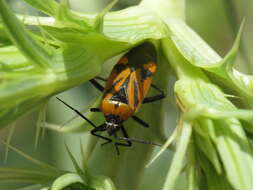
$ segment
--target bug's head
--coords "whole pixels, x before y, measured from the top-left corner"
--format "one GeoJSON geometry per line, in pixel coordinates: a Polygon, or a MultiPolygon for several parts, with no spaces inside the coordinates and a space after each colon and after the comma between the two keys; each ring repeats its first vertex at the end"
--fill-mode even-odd
{"type": "Polygon", "coordinates": [[[105,117],[106,119],[106,123],[105,121],[107,131],[110,136],[114,134],[115,132],[119,130],[121,125],[122,121],[118,116],[113,115],[109,115],[105,117]]]}

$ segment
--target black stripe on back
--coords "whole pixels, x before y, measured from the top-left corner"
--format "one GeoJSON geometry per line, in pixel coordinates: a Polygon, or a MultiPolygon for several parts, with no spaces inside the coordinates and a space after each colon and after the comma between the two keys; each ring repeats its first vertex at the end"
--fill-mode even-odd
{"type": "Polygon", "coordinates": [[[124,70],[128,67],[128,64],[116,64],[113,69],[113,71],[114,69],[116,73],[119,73],[124,70]]]}
{"type": "Polygon", "coordinates": [[[105,91],[105,95],[106,94],[112,91],[115,86],[124,78],[122,77],[120,78],[112,84],[110,88],[105,91]]]}
{"type": "Polygon", "coordinates": [[[115,93],[110,99],[110,100],[114,101],[118,101],[123,103],[128,104],[127,90],[129,82],[129,76],[128,76],[120,88],[120,90],[115,93]]]}
{"type": "Polygon", "coordinates": [[[136,108],[138,104],[139,103],[138,94],[138,85],[136,80],[134,80],[134,104],[136,108]]]}
{"type": "Polygon", "coordinates": [[[144,68],[142,68],[141,71],[141,77],[142,81],[148,78],[153,76],[153,73],[150,71],[144,68]]]}

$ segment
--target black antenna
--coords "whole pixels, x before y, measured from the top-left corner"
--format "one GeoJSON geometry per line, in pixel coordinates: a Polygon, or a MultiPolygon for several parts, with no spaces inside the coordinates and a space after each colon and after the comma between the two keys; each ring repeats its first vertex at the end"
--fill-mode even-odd
{"type": "Polygon", "coordinates": [[[134,142],[145,144],[148,144],[156,146],[160,146],[161,148],[162,144],[160,144],[152,142],[139,139],[130,138],[124,137],[120,137],[116,136],[118,137],[114,137],[119,140],[124,140],[134,142]]]}
{"type": "Polygon", "coordinates": [[[59,98],[57,96],[56,98],[68,107],[80,116],[84,119],[95,128],[97,128],[97,126],[91,121],[87,118],[80,112],[68,104],[59,98]]]}

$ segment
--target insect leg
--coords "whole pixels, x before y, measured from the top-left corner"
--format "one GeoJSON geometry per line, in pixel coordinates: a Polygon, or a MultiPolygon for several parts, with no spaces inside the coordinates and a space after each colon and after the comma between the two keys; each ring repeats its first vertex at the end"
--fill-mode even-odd
{"type": "Polygon", "coordinates": [[[135,116],[132,116],[133,121],[134,120],[143,126],[143,127],[148,128],[149,126],[149,124],[148,124],[144,121],[138,117],[134,115],[135,116]]]}
{"type": "Polygon", "coordinates": [[[100,91],[103,92],[104,91],[104,87],[98,83],[95,79],[91,79],[88,81],[90,81],[92,85],[100,91]]]}
{"type": "Polygon", "coordinates": [[[103,145],[113,142],[112,141],[110,138],[106,137],[105,137],[101,135],[96,134],[97,132],[101,132],[107,130],[105,128],[105,124],[103,124],[91,130],[91,134],[99,138],[101,138],[105,140],[107,142],[100,144],[103,145]]]}
{"type": "Polygon", "coordinates": [[[97,128],[97,126],[91,121],[87,118],[80,112],[68,104],[59,98],[57,96],[56,98],[60,101],[65,105],[75,112],[76,113],[81,117],[84,119],[95,128],[97,128]]]}
{"type": "MultiPolygon", "coordinates": [[[[125,129],[124,130],[124,126],[122,124],[121,129],[122,133],[125,139],[123,139],[127,142],[125,143],[118,143],[120,142],[114,143],[116,148],[117,153],[118,155],[120,154],[119,151],[118,145],[119,146],[131,147],[132,146],[132,142],[128,140],[129,137],[125,129]]],[[[122,140],[120,136],[119,138],[115,132],[114,137],[117,139],[122,140]]]]}
{"type": "Polygon", "coordinates": [[[100,108],[90,108],[90,111],[93,112],[101,112],[100,108]]]}
{"type": "Polygon", "coordinates": [[[98,83],[95,79],[104,81],[105,83],[107,80],[101,77],[98,76],[94,78],[90,80],[89,80],[95,88],[96,88],[100,91],[103,92],[104,88],[103,86],[98,83]]]}
{"type": "Polygon", "coordinates": [[[148,103],[149,103],[160,100],[166,97],[165,96],[165,95],[163,91],[155,85],[153,84],[151,84],[151,88],[152,87],[158,91],[160,92],[160,94],[150,97],[148,97],[144,98],[143,103],[142,101],[143,104],[148,103]]]}

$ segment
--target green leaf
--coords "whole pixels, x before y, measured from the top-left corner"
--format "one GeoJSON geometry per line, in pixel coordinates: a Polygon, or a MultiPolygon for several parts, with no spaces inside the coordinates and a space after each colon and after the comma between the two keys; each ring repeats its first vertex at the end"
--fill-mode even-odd
{"type": "Polygon", "coordinates": [[[102,32],[103,31],[104,19],[105,15],[109,12],[112,7],[113,9],[113,6],[119,1],[117,0],[112,0],[112,2],[107,5],[99,14],[97,14],[94,26],[95,29],[102,32]]]}
{"type": "Polygon", "coordinates": [[[13,136],[14,131],[16,126],[16,122],[12,123],[14,124],[11,124],[9,131],[9,133],[7,137],[6,143],[5,156],[4,160],[6,163],[8,156],[9,150],[9,146],[11,142],[11,140],[13,136]]]}
{"type": "Polygon", "coordinates": [[[46,183],[50,181],[54,180],[55,176],[56,178],[57,176],[51,173],[43,171],[38,171],[38,169],[27,169],[9,168],[0,168],[0,183],[29,183],[31,184],[46,183]]]}
{"type": "Polygon", "coordinates": [[[46,187],[42,187],[44,186],[40,184],[34,184],[36,185],[32,185],[21,188],[15,189],[18,190],[48,190],[50,189],[46,187]]]}
{"type": "Polygon", "coordinates": [[[36,0],[23,0],[28,3],[32,6],[35,7],[41,11],[42,11],[47,14],[51,16],[54,16],[57,10],[59,5],[58,4],[55,0],[38,1],[36,0]]]}
{"type": "Polygon", "coordinates": [[[248,75],[241,73],[238,71],[234,69],[233,68],[232,73],[233,77],[246,89],[251,93],[253,92],[253,77],[252,75],[248,75]]]}
{"type": "MultiPolygon", "coordinates": [[[[221,112],[232,111],[236,110],[235,106],[228,100],[227,99],[225,94],[216,86],[203,80],[199,79],[184,79],[176,82],[175,87],[175,91],[180,102],[183,110],[188,110],[196,108],[196,109],[199,107],[204,110],[214,110],[218,112],[221,112]]],[[[207,113],[206,116],[208,115],[207,113]]]]}
{"type": "Polygon", "coordinates": [[[159,151],[149,162],[146,166],[147,167],[148,167],[162,154],[173,142],[174,140],[175,142],[177,134],[178,132],[176,128],[173,132],[163,145],[159,151]]]}
{"type": "Polygon", "coordinates": [[[238,33],[233,46],[232,48],[225,57],[220,64],[221,64],[221,68],[222,66],[226,70],[228,74],[232,73],[233,65],[234,67],[236,57],[239,50],[239,47],[241,39],[243,28],[245,21],[244,19],[241,25],[238,33]]]}
{"type": "Polygon", "coordinates": [[[195,153],[195,148],[193,143],[189,143],[188,149],[187,152],[187,167],[186,167],[188,183],[188,190],[197,190],[198,188],[199,179],[197,163],[197,159],[195,153]]]}
{"type": "MultiPolygon", "coordinates": [[[[253,159],[251,151],[246,138],[242,130],[242,128],[238,120],[231,115],[228,119],[224,119],[224,122],[220,123],[222,121],[215,121],[217,127],[215,129],[215,134],[211,131],[206,132],[206,134],[210,134],[225,167],[228,180],[234,188],[239,189],[249,189],[253,185],[251,180],[249,176],[253,176],[252,169],[253,159]]],[[[200,105],[209,109],[214,109],[219,111],[221,115],[223,111],[235,110],[235,107],[229,102],[218,88],[199,79],[194,81],[189,80],[180,80],[176,83],[175,88],[177,96],[180,100],[181,105],[183,110],[190,110],[200,105]]],[[[201,128],[206,130],[210,126],[202,126],[201,128]]],[[[212,118],[211,115],[206,114],[205,117],[208,118],[208,117],[212,118]]],[[[219,117],[219,114],[216,115],[219,117]]]]}
{"type": "Polygon", "coordinates": [[[196,144],[198,147],[205,155],[213,165],[215,168],[217,173],[220,174],[222,173],[222,170],[220,162],[219,157],[215,148],[211,141],[211,140],[208,134],[206,134],[206,131],[201,128],[207,127],[203,121],[202,123],[200,118],[199,125],[195,125],[194,128],[198,133],[200,129],[202,131],[193,137],[195,137],[196,144]]]}
{"type": "Polygon", "coordinates": [[[88,181],[87,177],[87,173],[81,169],[74,157],[70,151],[67,145],[65,144],[66,149],[68,153],[75,168],[76,172],[77,172],[84,182],[87,182],[88,181]]]}
{"type": "Polygon", "coordinates": [[[4,74],[8,71],[17,72],[21,73],[23,71],[34,70],[34,66],[31,66],[31,63],[27,60],[25,56],[22,55],[18,49],[14,46],[6,46],[0,48],[0,58],[1,56],[0,65],[1,76],[0,80],[4,80],[5,78],[4,74]]]}
{"type": "Polygon", "coordinates": [[[211,132],[212,136],[211,135],[212,140],[216,147],[218,151],[220,156],[226,172],[227,178],[231,185],[236,189],[240,189],[244,190],[252,188],[252,183],[251,177],[253,174],[253,157],[251,148],[240,124],[238,120],[231,118],[232,119],[219,120],[213,121],[212,125],[207,126],[209,127],[204,128],[208,134],[210,130],[215,130],[215,133],[211,132]]]}
{"type": "Polygon", "coordinates": [[[50,173],[50,175],[58,176],[59,175],[63,173],[64,172],[59,169],[45,163],[35,159],[21,151],[14,147],[10,145],[5,143],[6,142],[1,142],[4,144],[10,149],[14,151],[26,159],[33,163],[41,168],[41,172],[43,169],[45,173],[46,172],[50,173]]]}
{"type": "Polygon", "coordinates": [[[39,112],[38,119],[36,126],[35,144],[35,149],[38,145],[41,132],[41,130],[43,130],[42,132],[44,132],[45,128],[43,124],[45,124],[46,120],[46,114],[47,104],[48,103],[44,104],[41,108],[39,112]]]}
{"type": "Polygon", "coordinates": [[[217,63],[221,60],[220,56],[211,48],[209,47],[205,41],[201,39],[199,35],[190,28],[185,22],[180,19],[167,19],[166,22],[167,26],[168,26],[171,33],[171,39],[183,57],[191,63],[197,66],[210,66],[217,63]]]}
{"type": "Polygon", "coordinates": [[[183,20],[185,19],[185,0],[170,1],[164,0],[158,0],[154,1],[150,0],[142,0],[140,4],[140,6],[144,9],[154,13],[158,15],[165,21],[170,18],[179,18],[183,20]]]}
{"type": "MultiPolygon", "coordinates": [[[[107,13],[104,19],[103,32],[103,36],[116,42],[123,42],[129,44],[136,44],[148,39],[160,39],[168,36],[167,30],[164,24],[160,18],[155,14],[147,10],[137,6],[136,7],[132,7],[118,11],[111,12],[107,13]]],[[[43,28],[49,27],[53,30],[58,30],[66,28],[67,31],[73,30],[74,32],[78,31],[82,31],[84,36],[84,33],[90,32],[100,34],[97,30],[94,29],[94,24],[96,21],[96,15],[85,15],[80,13],[72,12],[73,16],[73,19],[67,19],[68,22],[64,22],[59,24],[56,19],[48,17],[47,18],[43,17],[23,16],[18,17],[23,20],[25,24],[29,25],[38,26],[43,26],[43,28]]],[[[66,16],[63,17],[66,18],[66,16]]],[[[75,35],[72,36],[75,37],[75,35]]],[[[95,46],[98,47],[98,45],[95,46]]]]}
{"type": "Polygon", "coordinates": [[[83,30],[92,30],[94,25],[88,17],[87,19],[82,17],[77,14],[74,14],[70,9],[67,1],[62,1],[58,6],[57,11],[56,11],[54,16],[56,20],[55,19],[56,23],[54,23],[58,26],[65,26],[73,28],[77,28],[83,30]]]}
{"type": "Polygon", "coordinates": [[[252,81],[252,77],[248,75],[244,75],[233,68],[234,61],[237,54],[240,42],[240,39],[243,27],[243,22],[239,31],[233,47],[223,59],[212,49],[188,26],[182,20],[176,19],[167,19],[166,23],[171,33],[171,38],[181,55],[193,65],[203,69],[210,72],[211,79],[217,81],[221,84],[225,85],[229,90],[233,89],[238,95],[243,97],[242,101],[245,107],[251,106],[252,100],[252,81]]]}
{"type": "Polygon", "coordinates": [[[10,38],[16,45],[23,54],[36,65],[44,69],[49,67],[48,66],[49,62],[51,58],[50,54],[43,47],[43,45],[38,42],[30,35],[29,34],[25,28],[17,19],[13,14],[5,2],[5,0],[1,0],[0,3],[0,15],[2,18],[3,23],[5,27],[6,31],[10,38]]]}
{"type": "Polygon", "coordinates": [[[6,32],[5,31],[3,24],[1,23],[1,19],[0,22],[0,47],[3,46],[10,45],[11,43],[8,37],[6,32]]]}
{"type": "Polygon", "coordinates": [[[85,183],[79,175],[72,173],[66,173],[58,178],[54,181],[51,187],[51,190],[83,190],[90,189],[85,183]]]}
{"type": "Polygon", "coordinates": [[[107,177],[103,176],[95,176],[97,177],[93,177],[89,180],[91,180],[89,186],[94,189],[97,190],[116,190],[116,188],[111,179],[107,177]]]}
{"type": "MultiPolygon", "coordinates": [[[[76,180],[80,182],[82,182],[82,184],[86,184],[90,187],[96,190],[115,190],[114,184],[113,183],[108,177],[100,176],[92,176],[85,171],[82,170],[79,166],[77,162],[72,154],[66,144],[65,143],[66,148],[74,166],[78,174],[78,176],[68,176],[66,177],[70,179],[65,182],[71,184],[71,180],[73,182],[76,180]]],[[[64,183],[62,183],[59,179],[59,185],[62,189],[62,184],[66,184],[64,183]]],[[[61,180],[65,181],[64,178],[65,178],[64,176],[61,180]]],[[[51,189],[54,190],[60,190],[60,188],[56,189],[51,189]]],[[[83,185],[86,187],[88,186],[83,185]]]]}
{"type": "MultiPolygon", "coordinates": [[[[213,143],[218,151],[219,156],[221,159],[225,169],[227,179],[233,188],[243,190],[247,190],[251,188],[253,184],[252,185],[253,168],[253,158],[252,151],[248,143],[248,141],[245,135],[242,127],[236,116],[220,120],[211,120],[212,117],[207,114],[203,117],[207,119],[206,125],[202,127],[211,138],[213,143]]],[[[200,70],[188,64],[186,60],[181,58],[174,46],[169,40],[163,40],[163,45],[166,50],[170,48],[170,52],[164,51],[167,58],[170,58],[171,64],[175,70],[180,80],[176,81],[175,89],[180,107],[183,112],[191,112],[191,110],[196,108],[213,109],[220,113],[228,111],[236,111],[236,107],[227,99],[225,94],[216,86],[210,83],[200,70]],[[178,58],[174,56],[178,54],[178,58]]],[[[198,121],[197,117],[196,121],[198,121]]]]}
{"type": "Polygon", "coordinates": [[[181,133],[179,137],[178,138],[175,155],[173,157],[169,171],[167,175],[165,184],[164,185],[164,189],[172,190],[173,189],[177,179],[182,169],[184,164],[183,165],[184,158],[186,154],[187,148],[190,141],[191,134],[192,130],[192,128],[191,124],[184,121],[181,122],[183,122],[181,126],[180,123],[178,127],[181,129],[181,133]]]}
{"type": "Polygon", "coordinates": [[[233,190],[233,189],[227,180],[225,175],[223,174],[218,174],[211,164],[206,158],[204,155],[199,152],[198,153],[196,156],[198,157],[198,164],[200,168],[201,168],[204,175],[201,179],[207,181],[203,184],[200,184],[199,190],[200,189],[217,190],[217,189],[222,190],[233,190]]]}

